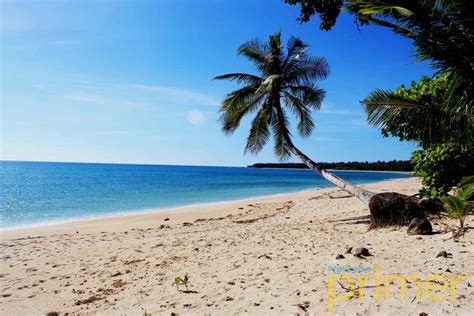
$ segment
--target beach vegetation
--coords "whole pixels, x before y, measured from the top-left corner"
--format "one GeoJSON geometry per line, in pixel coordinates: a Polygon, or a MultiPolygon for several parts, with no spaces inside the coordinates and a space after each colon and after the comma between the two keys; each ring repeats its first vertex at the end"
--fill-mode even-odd
{"type": "Polygon", "coordinates": [[[412,162],[415,174],[421,177],[423,187],[419,190],[422,196],[431,199],[436,199],[446,194],[465,176],[474,174],[474,149],[473,145],[474,125],[474,114],[471,102],[466,103],[469,99],[464,91],[457,91],[458,87],[453,88],[452,73],[446,73],[433,78],[423,77],[418,83],[414,81],[408,89],[402,86],[393,92],[389,90],[375,90],[363,102],[367,111],[369,124],[380,128],[384,136],[392,136],[397,137],[402,141],[414,141],[423,149],[414,151],[412,155],[412,162]],[[455,92],[456,96],[451,95],[455,92]]]}
{"type": "Polygon", "coordinates": [[[368,24],[375,24],[391,28],[397,34],[413,40],[417,61],[426,61],[437,71],[433,77],[424,76],[417,82],[413,81],[409,87],[400,86],[396,91],[376,89],[362,102],[365,106],[369,124],[381,129],[383,135],[397,137],[402,141],[413,141],[422,148],[412,153],[412,158],[415,174],[422,178],[423,186],[420,191],[421,196],[431,199],[437,199],[446,194],[459,182],[462,177],[474,174],[474,137],[473,82],[474,74],[472,48],[474,44],[472,36],[472,25],[463,6],[469,4],[465,1],[416,1],[402,3],[403,7],[394,7],[397,1],[389,1],[384,3],[360,1],[347,1],[346,9],[368,24]]]}
{"type": "MultiPolygon", "coordinates": [[[[325,169],[342,170],[350,170],[373,171],[383,171],[406,172],[413,172],[413,166],[409,160],[391,160],[393,161],[360,162],[356,161],[342,162],[315,162],[320,166],[325,169]]],[[[274,168],[297,169],[305,169],[308,167],[303,163],[256,163],[248,166],[248,167],[253,168],[274,168]]]]}
{"type": "Polygon", "coordinates": [[[368,115],[368,122],[373,126],[381,128],[383,136],[394,136],[404,140],[416,142],[425,152],[415,151],[412,158],[416,174],[422,177],[424,184],[420,192],[422,196],[429,198],[437,198],[448,192],[460,176],[472,175],[472,169],[467,171],[464,164],[472,164],[472,155],[466,154],[474,151],[473,139],[474,129],[474,114],[472,105],[474,88],[474,63],[472,51],[474,44],[472,16],[467,8],[471,7],[471,2],[467,0],[448,0],[444,1],[428,0],[401,1],[393,0],[382,1],[348,0],[333,1],[325,0],[308,1],[304,0],[284,0],[287,4],[300,5],[301,11],[299,21],[303,23],[310,21],[315,15],[321,19],[320,29],[328,31],[334,26],[341,10],[354,15],[358,25],[376,25],[390,29],[396,34],[413,41],[415,50],[416,61],[427,61],[437,73],[432,77],[423,77],[417,82],[413,81],[408,89],[403,85],[394,91],[388,90],[376,89],[363,101],[368,115]],[[459,160],[465,163],[458,164],[459,160]]]}
{"type": "Polygon", "coordinates": [[[458,91],[458,87],[454,87],[453,73],[446,73],[430,78],[423,76],[418,83],[413,81],[408,88],[402,85],[394,91],[388,90],[376,89],[363,101],[368,117],[368,124],[381,129],[383,136],[390,136],[397,137],[403,141],[413,141],[423,148],[435,145],[453,142],[459,144],[474,140],[474,114],[472,106],[472,100],[468,103],[464,102],[468,99],[465,91],[458,91]],[[459,93],[453,97],[452,93],[459,93]]]}
{"type": "Polygon", "coordinates": [[[179,276],[175,277],[174,282],[174,283],[176,286],[178,291],[179,291],[179,287],[180,285],[184,285],[187,291],[188,289],[189,291],[188,286],[190,283],[190,279],[187,273],[183,277],[179,276]]]}
{"type": "Polygon", "coordinates": [[[469,102],[472,102],[474,70],[472,49],[474,45],[472,14],[469,8],[473,6],[471,0],[414,0],[410,1],[388,0],[379,1],[355,0],[282,0],[291,5],[299,5],[301,10],[299,21],[303,23],[310,21],[315,15],[321,19],[320,29],[328,31],[334,26],[341,11],[347,12],[355,17],[358,26],[363,25],[375,25],[389,29],[396,34],[412,41],[415,47],[415,55],[418,61],[428,61],[433,68],[443,73],[452,71],[453,75],[452,80],[471,96],[469,102]]]}
{"type": "Polygon", "coordinates": [[[320,19],[320,29],[327,31],[331,29],[335,24],[344,3],[344,0],[317,0],[313,1],[309,0],[282,0],[286,3],[290,5],[300,5],[300,17],[296,19],[302,23],[308,22],[314,15],[319,15],[320,19]]]}
{"type": "Polygon", "coordinates": [[[471,200],[474,195],[474,182],[471,182],[464,185],[458,189],[454,195],[448,195],[441,197],[445,208],[450,216],[458,220],[459,222],[459,229],[457,235],[462,235],[465,230],[465,220],[470,213],[471,215],[474,211],[474,201],[471,200]]]}
{"type": "Polygon", "coordinates": [[[465,145],[451,142],[430,147],[424,150],[418,150],[413,152],[412,159],[415,174],[421,177],[422,183],[420,194],[425,197],[431,199],[437,199],[447,194],[453,187],[457,186],[466,175],[474,174],[474,152],[465,145]]]}

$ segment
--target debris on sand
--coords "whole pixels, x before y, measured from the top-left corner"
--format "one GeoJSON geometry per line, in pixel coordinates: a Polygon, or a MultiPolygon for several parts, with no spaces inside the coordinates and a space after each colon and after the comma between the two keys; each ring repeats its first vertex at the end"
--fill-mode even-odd
{"type": "Polygon", "coordinates": [[[76,301],[75,304],[76,305],[78,305],[89,304],[99,300],[101,300],[105,298],[105,296],[98,294],[94,294],[88,298],[81,300],[76,301]]]}
{"type": "Polygon", "coordinates": [[[430,222],[426,218],[418,217],[413,219],[412,219],[408,227],[407,232],[410,235],[427,235],[432,233],[432,226],[430,222]]]}
{"type": "Polygon", "coordinates": [[[437,254],[436,258],[442,257],[447,258],[451,258],[452,256],[452,254],[447,252],[443,250],[444,251],[441,251],[437,254]]]}
{"type": "Polygon", "coordinates": [[[263,255],[261,255],[257,258],[260,259],[266,259],[271,260],[273,259],[269,256],[265,254],[263,255]]]}
{"type": "Polygon", "coordinates": [[[363,257],[372,256],[367,248],[362,247],[360,248],[356,248],[354,251],[354,256],[361,258],[363,257]]]}

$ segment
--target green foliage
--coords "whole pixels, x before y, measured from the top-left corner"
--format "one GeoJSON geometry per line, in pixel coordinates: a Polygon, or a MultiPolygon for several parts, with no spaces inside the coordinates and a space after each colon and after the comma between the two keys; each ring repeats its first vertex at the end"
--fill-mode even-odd
{"type": "Polygon", "coordinates": [[[309,56],[308,51],[309,47],[298,38],[293,37],[289,39],[285,50],[281,42],[281,34],[270,35],[268,43],[262,43],[257,39],[249,41],[239,47],[237,53],[247,58],[255,67],[258,75],[239,73],[233,73],[214,77],[219,80],[231,80],[244,85],[244,86],[227,94],[220,109],[222,128],[227,135],[235,132],[239,126],[243,117],[252,113],[256,113],[252,121],[246,145],[245,152],[258,154],[273,135],[274,149],[275,155],[281,160],[289,158],[291,153],[292,144],[288,116],[289,112],[297,118],[297,131],[301,136],[306,137],[310,135],[314,127],[311,111],[318,110],[325,95],[324,91],[316,86],[315,81],[328,77],[329,71],[328,64],[324,58],[309,56]]]}
{"type": "Polygon", "coordinates": [[[473,25],[472,12],[472,0],[413,0],[409,1],[389,0],[282,0],[291,5],[300,5],[301,14],[298,20],[302,22],[309,22],[314,15],[319,15],[321,22],[320,28],[324,30],[330,30],[334,24],[341,10],[348,12],[354,15],[360,24],[373,24],[388,28],[395,33],[412,40],[415,44],[418,60],[428,60],[437,69],[444,71],[452,71],[461,77],[467,85],[472,87],[474,67],[472,50],[474,46],[473,25]]]}
{"type": "Polygon", "coordinates": [[[381,128],[383,136],[397,136],[401,140],[414,141],[425,149],[416,151],[411,155],[415,173],[422,178],[423,187],[419,192],[424,196],[431,199],[436,199],[445,194],[465,176],[474,174],[473,168],[474,164],[473,154],[474,134],[474,114],[471,100],[457,83],[451,72],[434,78],[422,77],[418,83],[414,82],[407,89],[403,85],[394,92],[390,91],[376,90],[363,102],[366,108],[369,124],[381,128]]]}
{"type": "Polygon", "coordinates": [[[473,5],[471,0],[416,0],[410,1],[388,0],[378,1],[350,0],[346,2],[345,9],[349,12],[355,14],[361,23],[374,24],[389,28],[395,33],[412,40],[415,46],[418,60],[427,60],[434,68],[443,72],[451,72],[463,82],[464,90],[469,92],[474,76],[472,49],[474,45],[472,13],[467,9],[473,5]]]}
{"type": "Polygon", "coordinates": [[[457,185],[464,176],[474,174],[474,167],[473,148],[468,146],[452,143],[448,143],[428,148],[425,150],[418,150],[412,153],[412,163],[414,167],[414,173],[422,178],[423,188],[419,191],[422,195],[430,199],[435,199],[448,193],[452,187],[457,185]]]}
{"type": "Polygon", "coordinates": [[[413,158],[415,169],[423,178],[424,187],[422,193],[426,196],[434,198],[446,193],[464,175],[474,174],[467,166],[474,162],[468,151],[473,149],[474,119],[473,105],[474,95],[474,35],[474,20],[472,16],[472,0],[415,0],[411,1],[389,0],[345,0],[341,3],[337,1],[284,0],[291,4],[301,4],[301,14],[300,21],[306,22],[319,13],[323,27],[325,19],[324,12],[336,11],[325,30],[330,29],[334,24],[340,9],[352,13],[361,24],[373,24],[390,29],[396,34],[413,41],[417,61],[428,61],[440,76],[433,78],[423,77],[418,83],[414,82],[406,89],[403,85],[394,92],[380,89],[373,91],[364,102],[368,115],[369,123],[382,129],[383,135],[398,137],[402,140],[415,141],[427,151],[415,151],[413,158]],[[321,9],[323,2],[326,7],[321,9]]]}
{"type": "Polygon", "coordinates": [[[465,220],[468,215],[473,212],[473,202],[468,200],[474,195],[474,183],[470,183],[465,185],[456,192],[456,195],[452,196],[445,196],[441,197],[445,208],[450,216],[454,218],[459,220],[460,226],[460,230],[463,231],[464,227],[465,220]]]}
{"type": "Polygon", "coordinates": [[[179,287],[180,285],[184,285],[186,288],[186,290],[188,290],[188,286],[190,283],[189,277],[188,274],[185,274],[184,277],[177,276],[174,280],[174,284],[176,285],[178,291],[179,291],[179,287]]]}
{"type": "Polygon", "coordinates": [[[296,5],[300,4],[300,17],[297,19],[302,23],[308,22],[313,15],[319,15],[321,21],[320,24],[320,29],[327,31],[331,29],[335,24],[336,20],[339,15],[344,1],[342,0],[282,0],[286,3],[292,5],[296,5]]]}
{"type": "Polygon", "coordinates": [[[321,28],[327,30],[333,26],[340,10],[352,13],[361,24],[374,24],[391,29],[395,33],[413,41],[416,51],[417,61],[425,60],[441,73],[451,72],[450,83],[446,90],[449,91],[446,95],[454,96],[459,103],[456,109],[462,108],[470,110],[472,116],[472,104],[474,89],[474,56],[472,52],[474,47],[474,25],[471,11],[472,5],[472,0],[415,0],[411,1],[389,0],[377,1],[355,0],[334,1],[326,0],[283,0],[291,5],[300,4],[301,8],[300,21],[307,22],[315,15],[319,14],[321,21],[321,28]],[[326,12],[333,12],[329,16],[326,20],[326,12]],[[329,21],[328,27],[322,27],[329,21]]]}
{"type": "Polygon", "coordinates": [[[463,91],[457,91],[459,87],[453,86],[453,77],[451,73],[446,73],[438,77],[430,78],[423,76],[417,84],[414,80],[408,89],[403,85],[395,91],[374,90],[363,102],[368,116],[368,122],[373,126],[381,128],[383,136],[396,136],[403,140],[414,141],[424,147],[428,147],[437,144],[451,142],[472,142],[474,138],[474,113],[471,104],[472,100],[467,104],[463,102],[463,91]]]}

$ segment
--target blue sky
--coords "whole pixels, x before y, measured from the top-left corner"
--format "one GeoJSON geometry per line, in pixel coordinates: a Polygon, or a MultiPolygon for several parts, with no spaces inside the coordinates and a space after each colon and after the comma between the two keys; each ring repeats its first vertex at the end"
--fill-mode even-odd
{"type": "Polygon", "coordinates": [[[298,9],[273,0],[255,1],[170,0],[164,1],[1,1],[1,121],[2,159],[205,165],[243,165],[259,162],[275,161],[270,143],[259,156],[243,155],[248,128],[248,119],[234,136],[224,136],[217,120],[219,103],[225,93],[237,87],[231,83],[211,81],[214,76],[230,72],[253,72],[252,66],[234,52],[241,43],[256,37],[263,39],[280,30],[285,41],[291,35],[299,37],[311,45],[310,54],[326,57],[331,68],[330,77],[319,85],[328,92],[321,111],[314,114],[316,128],[312,136],[306,139],[295,138],[295,144],[316,161],[328,161],[408,159],[415,145],[381,137],[379,130],[367,126],[365,113],[359,103],[373,88],[394,88],[433,73],[426,65],[413,63],[411,43],[379,27],[363,27],[358,31],[351,16],[343,14],[331,32],[319,31],[317,20],[302,25],[295,21],[298,16],[298,9]]]}

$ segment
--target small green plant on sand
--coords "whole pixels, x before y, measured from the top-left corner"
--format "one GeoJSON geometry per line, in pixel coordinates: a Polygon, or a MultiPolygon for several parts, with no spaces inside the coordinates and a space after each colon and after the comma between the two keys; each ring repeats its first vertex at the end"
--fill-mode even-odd
{"type": "Polygon", "coordinates": [[[468,183],[463,186],[457,191],[455,195],[450,195],[441,197],[445,208],[450,216],[454,218],[459,220],[459,231],[457,235],[462,235],[464,231],[464,226],[465,220],[469,214],[473,212],[474,208],[474,202],[469,200],[474,194],[474,183],[468,183]]]}
{"type": "Polygon", "coordinates": [[[184,285],[186,288],[186,290],[188,290],[188,286],[190,283],[188,274],[185,274],[184,277],[177,276],[174,280],[174,284],[176,285],[178,291],[179,291],[179,287],[180,285],[184,285]]]}

